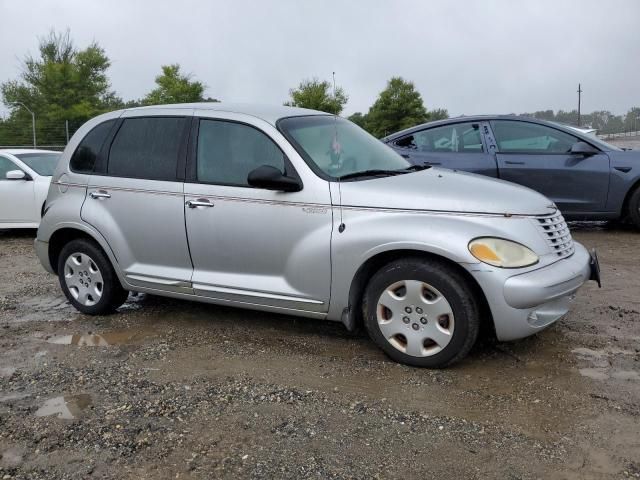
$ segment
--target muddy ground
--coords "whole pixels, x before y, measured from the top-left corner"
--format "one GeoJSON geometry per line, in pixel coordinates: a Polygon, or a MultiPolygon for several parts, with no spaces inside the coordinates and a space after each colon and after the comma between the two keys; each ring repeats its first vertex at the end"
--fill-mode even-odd
{"type": "Polygon", "coordinates": [[[115,315],[97,318],[80,315],[65,302],[55,278],[42,271],[32,248],[34,231],[0,233],[0,479],[19,478],[408,478],[640,478],[640,233],[596,224],[573,225],[573,237],[600,252],[604,286],[600,290],[592,282],[580,291],[570,314],[551,328],[532,338],[507,345],[484,339],[464,362],[448,370],[430,371],[401,366],[387,359],[366,337],[349,335],[340,324],[144,296],[132,297],[115,315]]]}

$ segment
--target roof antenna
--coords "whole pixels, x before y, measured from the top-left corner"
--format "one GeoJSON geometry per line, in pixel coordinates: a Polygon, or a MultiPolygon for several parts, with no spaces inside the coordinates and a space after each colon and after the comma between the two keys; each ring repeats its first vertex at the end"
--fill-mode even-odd
{"type": "MultiPolygon", "coordinates": [[[[341,178],[340,174],[337,178],[338,182],[339,198],[339,207],[340,223],[338,229],[339,233],[343,233],[346,228],[346,226],[343,221],[342,195],[341,192],[341,178]]],[[[337,114],[334,114],[334,139],[332,147],[337,151],[339,150],[340,146],[338,141],[337,122],[337,114]]],[[[333,89],[334,105],[338,105],[335,102],[337,98],[336,95],[335,70],[333,73],[332,71],[333,85],[333,89]]]]}

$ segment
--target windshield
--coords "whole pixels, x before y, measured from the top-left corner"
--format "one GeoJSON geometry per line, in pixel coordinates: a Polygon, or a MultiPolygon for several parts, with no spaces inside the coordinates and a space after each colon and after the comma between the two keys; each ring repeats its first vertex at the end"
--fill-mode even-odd
{"type": "MultiPolygon", "coordinates": [[[[314,116],[292,117],[283,119],[278,122],[279,128],[315,172],[323,176],[333,179],[360,172],[405,170],[411,164],[390,148],[351,122],[338,116],[314,116]]],[[[366,178],[366,176],[355,178],[366,178]]]]}
{"type": "Polygon", "coordinates": [[[38,174],[42,176],[52,176],[55,170],[59,158],[61,154],[52,152],[50,153],[33,153],[15,154],[15,156],[38,174]]]}

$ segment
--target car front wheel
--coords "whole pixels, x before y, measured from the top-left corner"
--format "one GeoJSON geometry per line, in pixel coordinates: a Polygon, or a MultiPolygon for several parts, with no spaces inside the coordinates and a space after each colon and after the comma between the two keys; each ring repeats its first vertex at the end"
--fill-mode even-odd
{"type": "Polygon", "coordinates": [[[640,229],[640,187],[637,187],[631,195],[629,199],[629,205],[628,218],[634,225],[638,229],[640,229]]]}
{"type": "Polygon", "coordinates": [[[129,293],[123,289],[111,264],[101,249],[93,242],[83,239],[78,239],[70,242],[62,248],[58,261],[58,275],[61,288],[72,305],[80,312],[91,315],[99,315],[111,313],[125,302],[129,293]]]}
{"type": "Polygon", "coordinates": [[[385,266],[373,275],[367,287],[363,302],[363,309],[365,325],[372,340],[391,358],[401,363],[415,366],[437,368],[448,366],[465,357],[477,339],[480,320],[478,302],[466,279],[453,267],[439,260],[410,258],[395,261],[385,266]]]}

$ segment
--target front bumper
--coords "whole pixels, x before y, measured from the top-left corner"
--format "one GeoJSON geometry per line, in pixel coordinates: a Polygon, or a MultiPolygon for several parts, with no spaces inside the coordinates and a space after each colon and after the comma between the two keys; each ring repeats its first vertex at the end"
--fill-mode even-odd
{"type": "Polygon", "coordinates": [[[512,270],[501,269],[471,268],[470,273],[474,276],[485,293],[493,318],[497,339],[504,341],[519,339],[533,334],[545,328],[566,314],[576,291],[589,279],[599,281],[599,268],[597,264],[597,256],[593,256],[580,244],[576,242],[574,254],[545,267],[524,273],[514,275],[512,270]]]}

